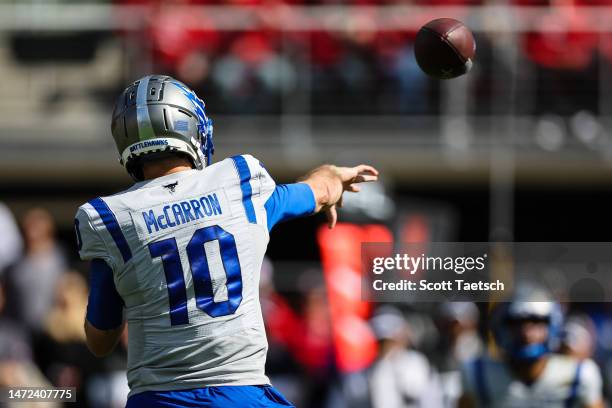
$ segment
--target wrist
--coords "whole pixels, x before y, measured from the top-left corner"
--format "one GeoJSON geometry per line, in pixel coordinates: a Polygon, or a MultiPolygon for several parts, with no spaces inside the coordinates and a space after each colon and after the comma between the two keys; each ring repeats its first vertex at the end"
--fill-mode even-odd
{"type": "Polygon", "coordinates": [[[332,205],[338,200],[342,192],[342,180],[338,168],[333,165],[327,164],[316,168],[299,181],[303,183],[308,184],[311,188],[315,197],[316,205],[315,211],[318,212],[324,207],[332,205]]]}

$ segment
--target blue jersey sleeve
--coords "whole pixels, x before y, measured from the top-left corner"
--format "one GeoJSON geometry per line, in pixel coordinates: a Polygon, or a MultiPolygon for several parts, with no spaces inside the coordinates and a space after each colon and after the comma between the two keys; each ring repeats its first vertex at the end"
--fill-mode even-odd
{"type": "Polygon", "coordinates": [[[123,320],[123,311],[124,303],[117,291],[114,282],[112,270],[104,260],[100,259],[92,259],[90,269],[90,290],[87,309],[87,321],[96,328],[100,330],[108,330],[116,328],[120,326],[123,320]]]}
{"type": "Polygon", "coordinates": [[[269,232],[277,223],[295,218],[312,214],[315,209],[315,198],[310,186],[304,183],[295,183],[293,184],[281,184],[277,185],[265,204],[265,208],[267,216],[267,224],[269,232]]]}

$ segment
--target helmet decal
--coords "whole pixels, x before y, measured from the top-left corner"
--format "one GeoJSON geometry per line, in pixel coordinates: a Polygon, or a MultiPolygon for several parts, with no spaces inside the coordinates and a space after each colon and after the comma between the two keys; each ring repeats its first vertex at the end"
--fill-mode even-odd
{"type": "Polygon", "coordinates": [[[155,133],[152,126],[147,103],[147,98],[148,86],[150,81],[150,77],[145,77],[138,83],[136,98],[136,112],[138,131],[141,139],[147,139],[155,137],[155,133]]]}
{"type": "Polygon", "coordinates": [[[206,160],[206,165],[210,165],[211,157],[214,152],[213,135],[213,129],[212,120],[206,116],[205,108],[205,104],[194,92],[179,81],[173,81],[172,83],[182,90],[184,94],[192,103],[196,114],[198,118],[198,129],[202,139],[201,148],[206,160]]]}

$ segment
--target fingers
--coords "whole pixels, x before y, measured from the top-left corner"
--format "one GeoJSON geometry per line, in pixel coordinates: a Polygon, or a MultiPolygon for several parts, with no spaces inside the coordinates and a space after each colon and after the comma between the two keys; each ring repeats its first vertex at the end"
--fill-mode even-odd
{"type": "Polygon", "coordinates": [[[343,182],[343,187],[344,191],[355,192],[361,191],[361,188],[356,184],[359,183],[377,181],[379,172],[374,167],[363,164],[350,168],[339,168],[341,171],[343,182]]]}
{"type": "Polygon", "coordinates": [[[378,170],[373,167],[368,165],[363,164],[353,167],[334,167],[341,179],[344,183],[349,182],[362,182],[375,181],[379,174],[378,170]]]}
{"type": "Polygon", "coordinates": [[[378,170],[373,167],[369,165],[361,164],[362,165],[355,166],[354,169],[356,170],[357,174],[361,174],[363,173],[370,174],[376,176],[380,175],[379,174],[378,170]]]}
{"type": "Polygon", "coordinates": [[[356,166],[352,169],[357,175],[353,178],[354,182],[368,182],[377,181],[379,173],[377,169],[369,165],[363,164],[356,166]]]}
{"type": "Polygon", "coordinates": [[[355,184],[351,184],[347,186],[346,191],[353,192],[357,192],[361,191],[361,187],[359,185],[355,184]]]}
{"type": "Polygon", "coordinates": [[[332,230],[335,226],[337,221],[337,212],[336,205],[331,205],[326,211],[326,215],[328,222],[328,228],[332,230]]]}
{"type": "Polygon", "coordinates": [[[370,182],[378,180],[378,176],[376,175],[358,174],[353,180],[353,182],[359,183],[364,182],[370,182]]]}

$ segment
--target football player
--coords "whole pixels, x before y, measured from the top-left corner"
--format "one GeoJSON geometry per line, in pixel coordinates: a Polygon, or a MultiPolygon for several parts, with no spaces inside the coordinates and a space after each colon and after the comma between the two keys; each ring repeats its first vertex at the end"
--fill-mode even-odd
{"type": "Polygon", "coordinates": [[[550,301],[542,301],[543,297],[535,297],[527,291],[516,295],[511,302],[499,304],[494,314],[492,330],[496,341],[502,352],[502,358],[480,357],[465,365],[462,375],[464,393],[457,405],[461,408],[483,407],[492,408],[578,408],[603,408],[602,391],[602,379],[597,365],[591,359],[579,360],[572,357],[552,353],[559,345],[562,317],[558,303],[550,301]]]}
{"type": "Polygon", "coordinates": [[[113,113],[112,131],[123,165],[136,182],[132,187],[115,195],[93,199],[78,209],[75,226],[81,259],[90,261],[90,292],[85,327],[89,349],[99,357],[112,351],[127,323],[128,328],[128,379],[130,390],[127,407],[279,407],[292,406],[270,383],[264,372],[267,344],[259,301],[258,285],[260,269],[271,230],[279,222],[323,211],[328,214],[329,226],[333,228],[344,191],[358,192],[360,183],[377,180],[377,170],[367,164],[349,168],[324,165],[311,171],[297,184],[277,185],[260,162],[250,155],[237,155],[213,164],[213,128],[202,101],[182,83],[168,76],[147,76],[130,85],[120,96],[113,113]]]}

